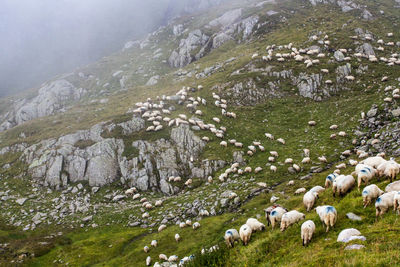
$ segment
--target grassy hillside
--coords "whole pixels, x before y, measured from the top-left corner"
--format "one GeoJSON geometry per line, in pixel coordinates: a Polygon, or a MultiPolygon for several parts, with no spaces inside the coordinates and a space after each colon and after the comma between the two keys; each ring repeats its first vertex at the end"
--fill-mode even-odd
{"type": "MultiPolygon", "coordinates": [[[[219,125],[227,128],[224,140],[235,139],[244,144],[244,149],[219,146],[220,140],[209,132],[195,132],[200,136],[208,136],[211,140],[202,153],[201,158],[224,160],[232,164],[234,151],[244,151],[254,141],[260,141],[267,151],[244,157],[247,166],[264,168],[262,172],[231,176],[224,184],[217,180],[223,169],[213,175],[214,182],[210,184],[195,178],[194,185],[169,198],[158,193],[142,192],[149,200],[164,199],[163,206],[149,212],[155,225],[144,228],[126,226],[132,216],[142,216],[141,206],[131,199],[123,206],[113,203],[97,211],[92,223],[97,227],[79,227],[83,215],[78,214],[61,225],[39,225],[35,231],[23,231],[18,227],[7,225],[13,216],[27,218],[26,213],[33,213],[52,204],[52,199],[60,196],[60,192],[43,189],[43,199],[29,200],[22,211],[20,206],[8,206],[3,210],[4,218],[0,218],[0,245],[0,264],[6,265],[20,263],[29,266],[145,266],[146,256],[151,256],[153,265],[159,254],[176,255],[180,258],[194,254],[196,258],[188,266],[346,266],[397,265],[400,261],[398,250],[400,233],[399,217],[391,211],[376,221],[374,205],[363,209],[360,191],[354,189],[344,197],[333,197],[330,188],[320,195],[316,205],[330,204],[336,207],[339,217],[334,229],[326,234],[315,211],[307,213],[302,205],[302,195],[293,195],[296,189],[302,187],[309,189],[316,185],[323,185],[326,177],[340,163],[349,161],[340,156],[343,151],[353,148],[354,131],[359,126],[360,112],[367,112],[374,103],[383,111],[385,107],[398,108],[396,100],[389,104],[384,102],[384,87],[389,86],[398,87],[399,65],[389,66],[381,62],[373,64],[364,59],[351,58],[348,62],[357,81],[340,84],[345,90],[340,90],[319,102],[299,96],[298,90],[289,79],[278,79],[267,74],[268,67],[274,71],[292,70],[293,75],[319,73],[322,67],[331,71],[322,80],[332,79],[336,85],[336,68],[345,64],[332,61],[332,52],[320,60],[320,64],[306,68],[304,63],[291,60],[280,63],[275,60],[266,62],[261,59],[268,45],[285,45],[292,42],[295,47],[304,48],[319,44],[308,39],[313,34],[328,35],[333,49],[345,48],[353,52],[363,41],[350,39],[357,27],[374,33],[376,39],[387,39],[386,32],[393,32],[397,41],[400,33],[396,23],[400,17],[400,9],[393,8],[394,1],[356,1],[367,6],[376,19],[369,21],[361,20],[359,9],[344,14],[334,5],[318,5],[314,7],[307,1],[286,1],[245,9],[246,14],[258,14],[266,26],[259,28],[251,41],[240,43],[230,41],[199,60],[188,65],[182,71],[201,70],[220,63],[223,67],[206,78],[186,77],[184,81],[175,80],[177,70],[150,59],[156,47],[116,54],[81,69],[86,73],[92,73],[103,79],[100,84],[110,81],[108,76],[125,64],[127,73],[132,78],[126,90],[116,90],[117,80],[111,82],[112,91],[97,95],[102,89],[92,84],[83,84],[94,88],[86,99],[72,107],[65,113],[39,119],[21,125],[0,134],[1,146],[24,142],[31,144],[89,127],[103,121],[121,122],[131,118],[125,112],[137,102],[158,96],[175,94],[183,86],[203,85],[205,89],[194,92],[189,96],[205,98],[209,104],[199,108],[204,112],[203,121],[211,123],[213,117],[221,117],[219,125]],[[270,205],[269,200],[272,195],[281,197],[278,203],[289,209],[297,209],[315,222],[317,228],[311,244],[305,248],[301,245],[300,222],[282,233],[278,229],[255,233],[247,247],[238,243],[234,249],[227,249],[222,237],[226,229],[240,227],[250,217],[258,217],[265,224],[264,209],[270,205]],[[158,234],[157,229],[166,212],[176,217],[186,204],[198,199],[207,202],[205,208],[209,209],[219,200],[218,195],[227,190],[233,190],[240,198],[241,206],[225,210],[217,203],[217,215],[200,219],[201,227],[196,230],[170,225],[158,234]],[[231,104],[235,99],[227,94],[228,110],[237,113],[236,119],[221,116],[221,109],[213,105],[212,93],[225,94],[237,83],[246,83],[253,80],[256,89],[266,88],[269,82],[277,82],[281,93],[279,97],[269,96],[259,103],[236,106],[231,104]],[[363,250],[345,251],[346,244],[335,242],[339,232],[348,227],[357,228],[368,240],[353,243],[365,245],[363,250]],[[277,151],[279,156],[274,164],[279,168],[276,173],[270,172],[268,159],[269,151],[277,151]],[[302,168],[300,172],[292,174],[283,160],[290,157],[302,168]],[[151,87],[142,85],[155,73],[161,74],[160,83],[151,87]],[[312,163],[301,164],[304,148],[310,149],[312,163]],[[285,146],[265,137],[266,132],[285,139],[285,146]],[[92,96],[109,98],[108,104],[89,103],[92,96]],[[159,245],[147,254],[142,249],[155,238],[159,245]],[[346,216],[347,211],[363,217],[361,222],[350,221],[346,216]],[[202,255],[200,251],[218,244],[220,250],[202,255]],[[313,173],[311,179],[299,179],[320,166],[323,172],[313,173]],[[264,182],[269,187],[260,194],[250,194],[261,189],[257,182],[264,182]],[[331,139],[330,134],[345,131],[348,136],[331,139]],[[148,77],[137,73],[139,65],[148,71],[148,77]],[[318,156],[327,156],[328,164],[318,162],[318,156]],[[264,15],[271,10],[280,11],[277,15],[270,16],[264,15]],[[174,240],[175,233],[179,233],[182,239],[179,243],[174,240]],[[331,124],[338,124],[339,130],[329,130],[331,124]],[[310,120],[317,121],[316,127],[307,126],[310,120]],[[363,73],[356,73],[363,66],[369,68],[363,73]],[[389,76],[389,82],[381,82],[382,76],[389,76]],[[289,180],[294,180],[294,186],[286,185],[289,180]],[[22,132],[28,136],[22,140],[19,136],[22,132]],[[239,76],[231,74],[241,69],[239,76]],[[259,53],[258,57],[252,59],[253,53],[259,53]],[[234,56],[234,61],[224,63],[234,56]]],[[[10,168],[1,170],[0,187],[20,197],[29,196],[31,184],[19,173],[27,168],[20,161],[10,168]]],[[[192,18],[179,18],[190,29],[199,28],[229,9],[242,6],[239,1],[229,6],[222,6],[206,14],[198,14],[192,18]]],[[[169,138],[170,128],[165,127],[162,131],[154,133],[140,132],[131,136],[123,136],[117,128],[107,136],[121,138],[128,144],[135,140],[155,140],[161,138],[169,138]]],[[[166,58],[169,50],[177,45],[179,40],[165,41],[172,37],[170,29],[150,38],[151,42],[158,42],[166,58]]],[[[93,197],[92,203],[105,203],[104,196],[114,190],[122,190],[119,184],[115,183],[100,189],[93,197]]],[[[1,165],[17,162],[19,155],[5,154],[0,159],[1,165]]],[[[182,105],[177,105],[170,117],[183,113],[190,118],[192,114],[182,105]]],[[[392,46],[382,52],[375,50],[378,57],[400,52],[398,47],[392,46]]],[[[123,154],[129,157],[138,152],[128,148],[123,154]]],[[[389,181],[375,181],[383,190],[389,181]]],[[[347,175],[354,170],[352,166],[341,171],[347,175]]],[[[193,222],[201,218],[191,218],[193,222]]]]}

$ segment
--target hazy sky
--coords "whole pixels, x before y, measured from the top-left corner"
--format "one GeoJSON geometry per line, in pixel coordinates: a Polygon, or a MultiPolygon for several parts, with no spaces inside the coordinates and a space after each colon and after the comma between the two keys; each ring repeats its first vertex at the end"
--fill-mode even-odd
{"type": "Polygon", "coordinates": [[[39,85],[44,81],[58,74],[71,71],[76,67],[92,62],[121,48],[126,41],[138,38],[155,29],[173,15],[180,11],[174,9],[181,8],[181,3],[196,2],[207,2],[213,0],[0,0],[0,96],[16,92],[39,85]]]}

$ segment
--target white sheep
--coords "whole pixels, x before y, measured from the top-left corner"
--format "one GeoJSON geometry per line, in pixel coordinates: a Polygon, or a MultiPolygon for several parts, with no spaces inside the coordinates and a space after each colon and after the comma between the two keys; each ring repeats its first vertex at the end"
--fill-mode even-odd
{"type": "Polygon", "coordinates": [[[173,255],[168,258],[168,262],[176,262],[178,260],[178,256],[177,255],[173,255]]]}
{"type": "Polygon", "coordinates": [[[258,173],[262,171],[263,169],[260,167],[256,167],[254,171],[256,173],[258,173]]]}
{"type": "Polygon", "coordinates": [[[300,194],[306,192],[306,189],[304,188],[298,188],[294,193],[295,195],[300,194]]]}
{"type": "Polygon", "coordinates": [[[273,165],[272,166],[271,164],[270,169],[272,172],[276,172],[277,171],[277,167],[273,165]]]}
{"type": "Polygon", "coordinates": [[[278,199],[279,201],[279,197],[273,196],[270,198],[270,202],[273,203],[275,203],[278,199]]]}
{"type": "Polygon", "coordinates": [[[253,218],[249,218],[246,222],[247,225],[251,228],[253,232],[259,231],[263,231],[265,229],[265,225],[257,220],[258,219],[253,218]]]}
{"type": "Polygon", "coordinates": [[[323,192],[325,189],[324,187],[318,185],[313,187],[308,191],[317,192],[319,194],[323,192]]]}
{"type": "Polygon", "coordinates": [[[397,193],[396,191],[392,191],[392,192],[385,193],[381,195],[376,199],[375,203],[376,213],[376,217],[380,216],[387,212],[390,207],[394,206],[394,197],[397,193]]]}
{"type": "Polygon", "coordinates": [[[327,161],[326,157],[325,156],[322,156],[318,157],[318,160],[321,162],[326,163],[327,161]]]}
{"type": "Polygon", "coordinates": [[[307,246],[310,241],[311,241],[313,234],[315,231],[315,225],[313,221],[311,220],[306,220],[301,226],[301,237],[303,246],[307,246]]]}
{"type": "Polygon", "coordinates": [[[370,180],[375,176],[376,171],[373,167],[365,166],[360,170],[359,170],[357,175],[358,183],[358,188],[359,190],[362,182],[363,182],[367,185],[368,185],[370,180]]]}
{"type": "Polygon", "coordinates": [[[234,247],[234,245],[235,241],[239,241],[240,237],[238,231],[235,229],[230,229],[226,231],[224,237],[226,243],[228,247],[234,247]]]}
{"type": "Polygon", "coordinates": [[[222,146],[227,147],[227,142],[225,141],[221,141],[220,144],[222,146]]]}
{"type": "Polygon", "coordinates": [[[282,232],[289,227],[289,226],[302,220],[305,218],[305,215],[295,210],[292,210],[282,215],[280,229],[282,232]]]}
{"type": "Polygon", "coordinates": [[[363,204],[364,208],[370,204],[372,200],[374,200],[384,193],[379,187],[374,184],[372,184],[365,187],[362,192],[363,204]]]}
{"type": "Polygon", "coordinates": [[[149,255],[146,259],[146,266],[150,266],[151,262],[151,258],[149,255]]]}
{"type": "Polygon", "coordinates": [[[311,161],[310,157],[306,157],[302,159],[302,163],[305,164],[307,164],[311,162],[311,161]]]}
{"type": "Polygon", "coordinates": [[[354,186],[355,182],[355,180],[353,176],[351,175],[341,175],[337,177],[333,183],[333,195],[334,197],[337,191],[341,197],[343,195],[346,193],[354,186]]]}
{"type": "Polygon", "coordinates": [[[279,155],[277,151],[270,151],[270,155],[274,157],[278,157],[279,155]]]}
{"type": "Polygon", "coordinates": [[[326,232],[330,231],[329,230],[329,227],[333,227],[335,224],[337,220],[337,213],[336,209],[332,206],[326,205],[322,206],[318,206],[316,209],[317,214],[319,215],[320,219],[326,227],[326,232]]]}
{"type": "Polygon", "coordinates": [[[331,184],[332,186],[333,181],[338,177],[338,174],[334,173],[332,173],[328,175],[325,180],[325,188],[328,188],[331,184]]]}
{"type": "Polygon", "coordinates": [[[285,140],[282,138],[278,138],[277,141],[282,144],[285,145],[285,140]]]}
{"type": "Polygon", "coordinates": [[[140,194],[139,193],[135,194],[132,198],[134,200],[138,199],[140,196],[140,194]]]}
{"type": "Polygon", "coordinates": [[[200,223],[199,222],[195,222],[192,227],[194,230],[198,229],[200,227],[200,223]]]}
{"type": "Polygon", "coordinates": [[[315,202],[318,198],[318,194],[317,192],[309,191],[303,196],[303,203],[308,213],[310,211],[313,206],[315,202]]]}
{"type": "Polygon", "coordinates": [[[191,220],[187,219],[189,220],[186,220],[185,224],[189,226],[193,225],[192,224],[191,220]]]}
{"type": "Polygon", "coordinates": [[[182,228],[186,227],[186,224],[184,222],[180,222],[182,223],[179,223],[179,227],[182,228]]]}
{"type": "Polygon", "coordinates": [[[273,230],[276,223],[281,222],[282,216],[288,211],[285,208],[281,207],[277,207],[273,209],[268,216],[268,219],[271,224],[273,230]]]}
{"type": "Polygon", "coordinates": [[[286,164],[292,164],[293,163],[293,159],[291,158],[286,158],[284,162],[286,164]]]}
{"type": "Polygon", "coordinates": [[[176,242],[179,242],[181,239],[180,235],[177,233],[176,232],[175,237],[176,242]]]}
{"type": "Polygon", "coordinates": [[[385,159],[379,156],[374,156],[376,157],[369,157],[359,163],[363,164],[368,165],[374,168],[376,168],[382,163],[386,161],[385,159]]]}
{"type": "Polygon", "coordinates": [[[144,246],[143,250],[144,250],[145,253],[148,253],[150,249],[149,248],[148,246],[144,246]]]}
{"type": "Polygon", "coordinates": [[[394,207],[394,211],[398,211],[397,212],[398,215],[400,211],[400,192],[397,192],[394,196],[393,203],[394,207]]]}
{"type": "Polygon", "coordinates": [[[245,246],[246,245],[247,245],[250,240],[252,232],[252,230],[250,226],[246,224],[245,224],[241,226],[239,232],[240,238],[245,246]]]}
{"type": "Polygon", "coordinates": [[[250,173],[252,172],[252,168],[248,166],[244,169],[245,172],[250,173]]]}
{"type": "Polygon", "coordinates": [[[137,189],[134,187],[130,188],[125,191],[125,194],[129,196],[132,195],[137,192],[137,189]]]}
{"type": "Polygon", "coordinates": [[[162,200],[158,200],[155,202],[155,206],[157,207],[162,206],[163,202],[162,200]]]}
{"type": "Polygon", "coordinates": [[[393,181],[393,180],[399,172],[400,171],[399,164],[397,164],[394,160],[390,160],[383,163],[378,166],[378,171],[382,176],[382,174],[387,177],[389,177],[391,182],[393,181]]]}
{"type": "Polygon", "coordinates": [[[152,240],[151,242],[151,246],[156,247],[157,247],[158,243],[157,240],[152,240]]]}
{"type": "Polygon", "coordinates": [[[164,254],[159,254],[159,259],[162,260],[167,261],[168,259],[168,257],[164,254]]]}
{"type": "Polygon", "coordinates": [[[165,229],[166,229],[167,226],[163,224],[159,226],[158,231],[159,232],[160,232],[165,229]]]}

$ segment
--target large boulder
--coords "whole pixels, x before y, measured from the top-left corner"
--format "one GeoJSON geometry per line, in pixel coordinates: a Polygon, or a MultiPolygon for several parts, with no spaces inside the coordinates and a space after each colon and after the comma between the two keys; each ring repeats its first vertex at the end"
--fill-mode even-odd
{"type": "Polygon", "coordinates": [[[209,22],[209,25],[215,27],[219,26],[220,27],[226,27],[231,25],[239,19],[241,18],[242,13],[242,9],[234,9],[236,10],[232,10],[225,13],[221,16],[209,22]]]}

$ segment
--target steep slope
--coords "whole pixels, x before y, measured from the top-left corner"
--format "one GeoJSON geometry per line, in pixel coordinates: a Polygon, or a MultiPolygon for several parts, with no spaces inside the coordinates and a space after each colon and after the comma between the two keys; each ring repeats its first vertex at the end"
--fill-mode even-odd
{"type": "MultiPolygon", "coordinates": [[[[373,2],[345,2],[352,10],[343,9],[342,2],[296,2],[288,1],[255,3],[244,6],[234,3],[191,18],[179,18],[169,26],[154,33],[145,40],[113,56],[65,78],[77,88],[92,85],[79,103],[73,105],[65,113],[26,122],[2,133],[2,211],[4,225],[1,230],[6,260],[21,261],[27,255],[29,264],[110,265],[144,264],[149,254],[155,263],[160,253],[182,257],[196,253],[195,266],[257,265],[381,264],[396,263],[396,215],[388,214],[381,220],[375,223],[373,208],[361,209],[361,195],[355,189],[343,198],[332,198],[327,189],[317,202],[336,206],[339,213],[338,225],[328,234],[324,234],[320,224],[309,248],[301,248],[299,227],[295,225],[282,234],[277,230],[254,234],[248,247],[240,245],[228,251],[222,243],[223,232],[230,227],[239,227],[249,216],[262,216],[272,194],[281,197],[279,203],[290,209],[304,210],[301,196],[292,195],[296,188],[322,185],[326,175],[334,170],[336,165],[349,159],[343,151],[350,150],[350,159],[357,159],[356,149],[372,154],[384,152],[391,156],[397,148],[393,137],[398,125],[397,88],[399,84],[396,42],[400,33],[395,24],[400,14],[393,1],[373,2]],[[358,228],[367,238],[363,252],[344,251],[345,246],[335,242],[338,233],[349,226],[358,228]],[[124,190],[134,185],[140,190],[140,196],[153,204],[158,200],[163,200],[162,206],[147,210],[136,200],[125,196],[124,190]],[[197,231],[172,225],[189,219],[200,220],[201,226],[197,231]],[[233,162],[241,163],[239,168],[251,167],[253,171],[242,175],[227,172],[233,162]],[[151,105],[161,105],[154,116],[143,116],[146,111],[139,112],[138,108],[151,105]],[[222,146],[216,134],[221,133],[225,142],[234,139],[244,147],[222,146]],[[200,250],[221,242],[219,251],[201,256],[200,250]],[[363,222],[352,222],[344,216],[350,211],[362,216],[363,222]],[[142,249],[155,238],[160,245],[146,254],[142,249]],[[258,147],[251,157],[247,153],[254,141],[262,143],[265,153],[258,147]],[[311,163],[301,163],[305,147],[311,150],[311,163]],[[304,49],[301,61],[295,61],[291,48],[304,49]],[[170,128],[167,121],[149,118],[158,116],[176,120],[170,128]],[[277,151],[280,156],[269,162],[269,151],[277,151]],[[301,169],[283,162],[290,157],[301,169]],[[168,65],[177,63],[187,66],[177,70],[168,65]],[[173,237],[179,231],[183,241],[176,243],[173,237]],[[169,225],[166,230],[156,233],[161,224],[169,225]],[[304,61],[309,58],[316,61],[308,67],[304,61]],[[233,112],[236,116],[223,116],[224,111],[233,112]],[[264,133],[274,134],[275,140],[268,139],[264,133]],[[331,124],[338,124],[338,130],[329,130],[331,124]],[[327,157],[327,164],[317,160],[322,156],[327,157]],[[285,144],[277,143],[276,138],[284,138],[285,144]],[[288,180],[294,180],[295,186],[287,186],[288,180]],[[373,54],[378,58],[377,62],[366,54],[373,54]],[[310,120],[317,121],[315,126],[307,125],[310,120]],[[170,180],[171,176],[181,176],[180,180],[170,180]],[[365,9],[373,16],[364,18],[365,9]],[[164,126],[158,131],[153,131],[158,124],[164,126]],[[271,165],[278,167],[276,172],[270,170],[271,165]],[[262,171],[255,173],[255,167],[262,167],[262,171]],[[100,99],[92,103],[90,96],[100,99]],[[394,230],[385,236],[387,229],[394,230]],[[194,114],[201,109],[202,115],[194,114]]],[[[311,212],[306,218],[318,221],[315,213],[311,212]]],[[[348,167],[341,172],[350,174],[354,168],[348,167]]],[[[377,184],[383,189],[388,181],[382,181],[377,184]]]]}

